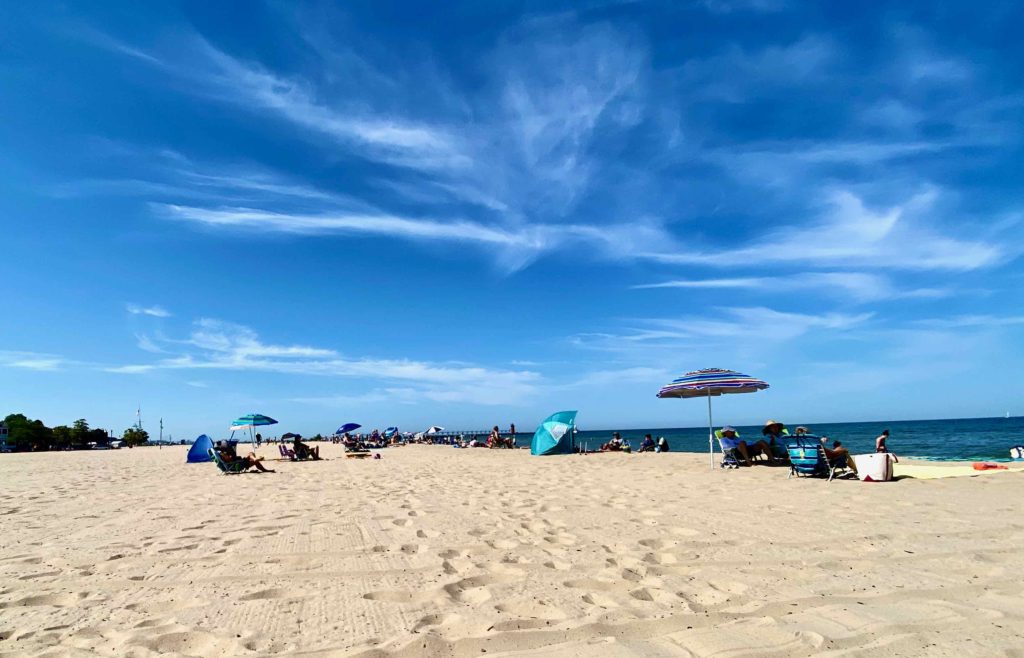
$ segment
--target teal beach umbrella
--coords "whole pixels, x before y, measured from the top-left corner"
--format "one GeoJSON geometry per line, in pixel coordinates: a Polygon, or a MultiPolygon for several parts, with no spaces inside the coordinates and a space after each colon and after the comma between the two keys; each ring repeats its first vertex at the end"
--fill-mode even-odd
{"type": "Polygon", "coordinates": [[[229,429],[232,433],[232,439],[235,431],[249,430],[250,442],[253,442],[253,428],[256,427],[273,425],[279,423],[274,419],[262,414],[253,413],[238,418],[233,421],[229,429]]]}
{"type": "Polygon", "coordinates": [[[546,418],[538,427],[531,442],[531,455],[569,454],[573,452],[576,411],[559,411],[546,418]]]}

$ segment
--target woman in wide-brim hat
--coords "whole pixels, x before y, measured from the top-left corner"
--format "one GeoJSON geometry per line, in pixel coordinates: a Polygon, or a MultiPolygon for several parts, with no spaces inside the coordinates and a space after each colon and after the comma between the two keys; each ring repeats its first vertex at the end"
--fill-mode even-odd
{"type": "Polygon", "coordinates": [[[767,420],[763,427],[762,432],[771,449],[771,454],[783,457],[785,452],[782,437],[789,434],[784,424],[775,420],[767,420]],[[776,445],[782,446],[776,454],[776,445]]]}

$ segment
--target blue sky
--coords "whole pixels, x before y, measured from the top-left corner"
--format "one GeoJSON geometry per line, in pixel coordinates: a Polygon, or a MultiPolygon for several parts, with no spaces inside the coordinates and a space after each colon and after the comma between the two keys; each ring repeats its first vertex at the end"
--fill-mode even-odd
{"type": "Polygon", "coordinates": [[[701,403],[655,399],[656,389],[680,373],[702,367],[729,367],[770,381],[767,392],[719,399],[719,418],[734,423],[979,416],[1024,412],[1018,373],[1024,365],[1022,146],[1024,58],[1018,3],[795,3],[784,0],[707,0],[688,3],[410,3],[30,3],[0,7],[0,296],[0,412],[21,411],[55,425],[85,416],[97,426],[123,429],[140,403],[147,421],[161,416],[175,437],[222,432],[233,417],[253,410],[272,415],[294,432],[325,432],[348,420],[372,426],[532,426],[553,410],[579,408],[581,427],[694,426],[705,420],[701,403]]]}

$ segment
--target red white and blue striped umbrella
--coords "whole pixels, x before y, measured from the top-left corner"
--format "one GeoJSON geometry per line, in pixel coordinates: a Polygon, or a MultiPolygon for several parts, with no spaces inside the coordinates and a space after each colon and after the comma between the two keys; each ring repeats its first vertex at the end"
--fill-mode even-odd
{"type": "Polygon", "coordinates": [[[709,443],[709,450],[712,468],[714,464],[714,435],[711,406],[711,397],[726,394],[755,392],[769,388],[769,383],[735,371],[713,368],[709,368],[690,372],[661,388],[657,394],[658,398],[681,398],[708,397],[709,443]]]}
{"type": "Polygon", "coordinates": [[[717,396],[726,394],[755,392],[769,388],[769,384],[763,381],[735,371],[713,368],[708,368],[687,373],[665,386],[658,392],[657,397],[662,398],[683,398],[711,396],[717,396]]]}

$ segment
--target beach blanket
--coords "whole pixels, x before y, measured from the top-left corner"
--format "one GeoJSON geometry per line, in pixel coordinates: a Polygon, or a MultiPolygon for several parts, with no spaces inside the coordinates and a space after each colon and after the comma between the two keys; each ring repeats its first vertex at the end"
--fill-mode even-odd
{"type": "Polygon", "coordinates": [[[918,479],[932,479],[956,477],[981,476],[993,473],[1024,472],[1024,466],[1007,465],[1007,469],[976,470],[973,465],[955,465],[951,466],[923,464],[901,464],[894,465],[894,477],[899,478],[907,477],[918,479]]]}

